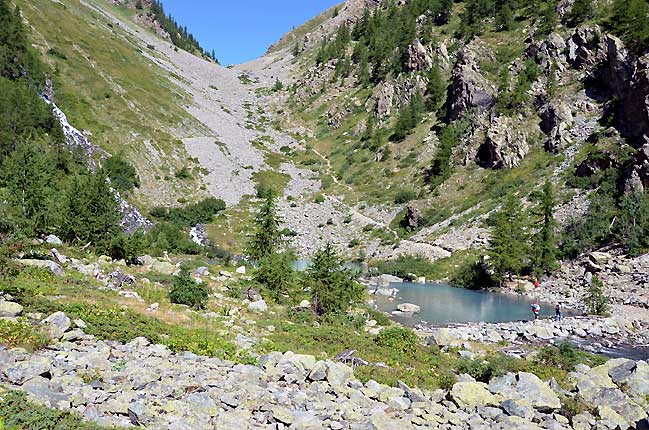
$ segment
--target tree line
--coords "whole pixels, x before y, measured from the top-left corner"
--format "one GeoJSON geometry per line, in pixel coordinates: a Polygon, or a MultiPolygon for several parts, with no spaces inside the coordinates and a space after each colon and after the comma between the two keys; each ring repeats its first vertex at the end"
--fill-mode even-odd
{"type": "MultiPolygon", "coordinates": [[[[165,13],[161,0],[154,0],[151,7],[151,11],[160,25],[170,36],[172,43],[177,47],[192,53],[197,52],[206,57],[218,63],[219,63],[214,51],[208,51],[202,47],[195,37],[186,26],[181,26],[172,16],[165,13]]],[[[141,2],[139,9],[142,9],[141,2]]]]}

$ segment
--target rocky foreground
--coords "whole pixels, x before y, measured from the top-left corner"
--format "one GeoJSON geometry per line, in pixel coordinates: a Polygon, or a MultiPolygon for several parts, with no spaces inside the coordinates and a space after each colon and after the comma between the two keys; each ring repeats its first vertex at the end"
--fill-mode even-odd
{"type": "Polygon", "coordinates": [[[257,365],[247,365],[186,353],[174,354],[166,346],[150,344],[145,338],[138,338],[127,344],[99,340],[82,332],[83,322],[78,320],[74,324],[60,311],[42,322],[49,336],[58,340],[43,351],[32,354],[20,349],[0,350],[0,382],[7,387],[26,391],[31,398],[52,407],[76,412],[88,420],[107,425],[167,430],[226,429],[417,429],[608,429],[649,428],[649,365],[644,361],[616,359],[594,369],[581,365],[571,374],[568,386],[561,387],[554,381],[544,382],[531,373],[508,374],[491,380],[489,384],[477,382],[468,375],[461,375],[450,390],[422,390],[405,386],[390,387],[371,381],[362,383],[354,378],[352,367],[330,360],[318,361],[314,356],[274,352],[260,357],[257,365]],[[565,405],[583,403],[583,413],[565,405]]]}

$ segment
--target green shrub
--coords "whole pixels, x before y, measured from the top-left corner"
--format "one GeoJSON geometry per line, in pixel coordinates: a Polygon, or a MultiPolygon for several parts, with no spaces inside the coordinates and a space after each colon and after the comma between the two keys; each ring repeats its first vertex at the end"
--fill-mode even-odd
{"type": "Polygon", "coordinates": [[[111,181],[111,185],[120,192],[124,192],[140,186],[140,180],[134,167],[120,155],[116,155],[105,160],[102,169],[105,175],[109,177],[111,181]]]}
{"type": "Polygon", "coordinates": [[[417,197],[417,193],[413,191],[407,190],[401,190],[395,195],[394,202],[396,204],[403,204],[415,199],[417,197]]]}
{"type": "Polygon", "coordinates": [[[262,286],[265,293],[278,303],[285,301],[289,296],[293,294],[297,285],[295,273],[291,266],[294,259],[292,253],[284,252],[286,253],[273,253],[260,259],[259,266],[254,275],[254,281],[262,286]]]}
{"type": "Polygon", "coordinates": [[[146,238],[144,232],[139,230],[130,235],[121,232],[113,238],[110,244],[110,256],[115,260],[124,260],[129,264],[137,264],[139,256],[143,254],[146,247],[146,238]]]}
{"type": "Polygon", "coordinates": [[[318,204],[320,204],[324,203],[326,199],[325,198],[322,194],[317,194],[314,199],[314,202],[318,204]]]}
{"type": "Polygon", "coordinates": [[[601,365],[606,361],[605,357],[588,353],[580,350],[572,343],[568,342],[563,342],[556,346],[550,345],[543,347],[535,357],[534,362],[541,366],[552,367],[564,370],[568,372],[573,371],[576,365],[581,363],[591,366],[601,365]]]}
{"type": "Polygon", "coordinates": [[[147,243],[150,253],[157,255],[161,255],[163,251],[167,251],[171,253],[195,255],[200,254],[205,248],[197,244],[190,240],[188,231],[177,224],[166,222],[162,222],[155,225],[146,236],[147,243]]]}
{"type": "Polygon", "coordinates": [[[10,348],[19,347],[27,349],[29,351],[34,351],[40,349],[48,344],[48,339],[42,332],[25,320],[20,319],[16,322],[0,319],[0,345],[10,348]]]}
{"type": "Polygon", "coordinates": [[[187,166],[183,166],[182,168],[176,171],[174,176],[178,179],[185,180],[191,179],[193,177],[192,176],[191,172],[187,166]]]}
{"type": "Polygon", "coordinates": [[[172,287],[169,293],[169,300],[173,303],[186,305],[196,309],[203,309],[206,307],[209,296],[209,290],[207,285],[203,282],[197,283],[191,277],[188,270],[183,268],[180,273],[176,276],[172,287]]]}
{"type": "Polygon", "coordinates": [[[388,315],[387,315],[383,312],[373,309],[368,309],[368,320],[375,320],[379,326],[389,326],[391,323],[391,321],[388,315]]]}
{"type": "Polygon", "coordinates": [[[489,288],[495,286],[496,284],[486,271],[483,268],[479,260],[474,259],[470,259],[463,262],[461,266],[455,271],[455,273],[450,280],[450,284],[457,287],[472,289],[480,289],[489,288]]]}
{"type": "Polygon", "coordinates": [[[384,329],[376,335],[375,340],[378,346],[391,349],[391,350],[407,354],[412,354],[417,350],[418,344],[418,339],[415,333],[409,329],[395,326],[393,327],[389,327],[384,329]]]}
{"type": "Polygon", "coordinates": [[[211,197],[204,199],[197,203],[180,208],[162,207],[156,207],[151,210],[150,215],[154,218],[161,220],[168,221],[183,226],[194,226],[198,224],[207,223],[211,222],[216,215],[226,209],[225,201],[211,197]]]}
{"type": "Polygon", "coordinates": [[[108,430],[108,428],[85,422],[79,417],[68,412],[57,411],[28,401],[26,393],[15,391],[10,391],[5,393],[0,394],[0,429],[5,430],[99,430],[103,429],[108,430]]]}

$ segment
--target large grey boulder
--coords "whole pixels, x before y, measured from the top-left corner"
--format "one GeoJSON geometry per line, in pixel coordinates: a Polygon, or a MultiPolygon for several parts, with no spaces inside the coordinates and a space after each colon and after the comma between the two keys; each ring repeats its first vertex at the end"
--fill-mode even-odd
{"type": "Polygon", "coordinates": [[[416,313],[420,312],[421,307],[415,304],[407,303],[402,303],[397,306],[397,310],[398,310],[405,313],[416,313]]]}
{"type": "Polygon", "coordinates": [[[492,393],[501,395],[507,399],[529,401],[530,406],[540,411],[547,412],[553,411],[561,408],[561,403],[556,393],[551,389],[549,385],[540,380],[535,374],[521,372],[516,375],[509,373],[491,381],[489,385],[489,389],[492,393]]]}
{"type": "Polygon", "coordinates": [[[63,268],[58,264],[53,261],[47,260],[26,259],[17,260],[17,262],[25,266],[35,267],[48,269],[53,274],[57,276],[63,276],[64,272],[63,268]]]}
{"type": "Polygon", "coordinates": [[[457,382],[450,391],[450,396],[455,403],[461,408],[467,409],[482,406],[496,406],[498,403],[497,399],[487,388],[486,384],[472,381],[467,381],[463,382],[457,382]]]}
{"type": "Polygon", "coordinates": [[[34,356],[29,359],[29,360],[17,362],[8,368],[2,370],[7,380],[14,385],[20,385],[32,378],[49,374],[51,370],[52,364],[50,359],[46,357],[34,356]]]}
{"type": "Polygon", "coordinates": [[[44,328],[45,332],[51,340],[57,340],[61,339],[64,333],[71,327],[71,321],[64,313],[59,311],[54,313],[42,321],[41,324],[44,328]]]}
{"type": "Polygon", "coordinates": [[[8,301],[0,301],[0,318],[14,318],[22,314],[23,308],[20,304],[8,301]]]}

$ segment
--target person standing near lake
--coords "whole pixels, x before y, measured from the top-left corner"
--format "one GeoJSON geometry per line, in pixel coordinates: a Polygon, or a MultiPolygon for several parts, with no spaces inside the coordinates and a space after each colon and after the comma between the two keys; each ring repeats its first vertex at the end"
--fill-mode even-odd
{"type": "Polygon", "coordinates": [[[561,321],[563,318],[560,304],[558,302],[555,306],[555,321],[561,321]]]}
{"type": "Polygon", "coordinates": [[[539,315],[540,310],[540,306],[537,301],[531,305],[531,307],[534,317],[534,319],[537,320],[539,315]]]}

